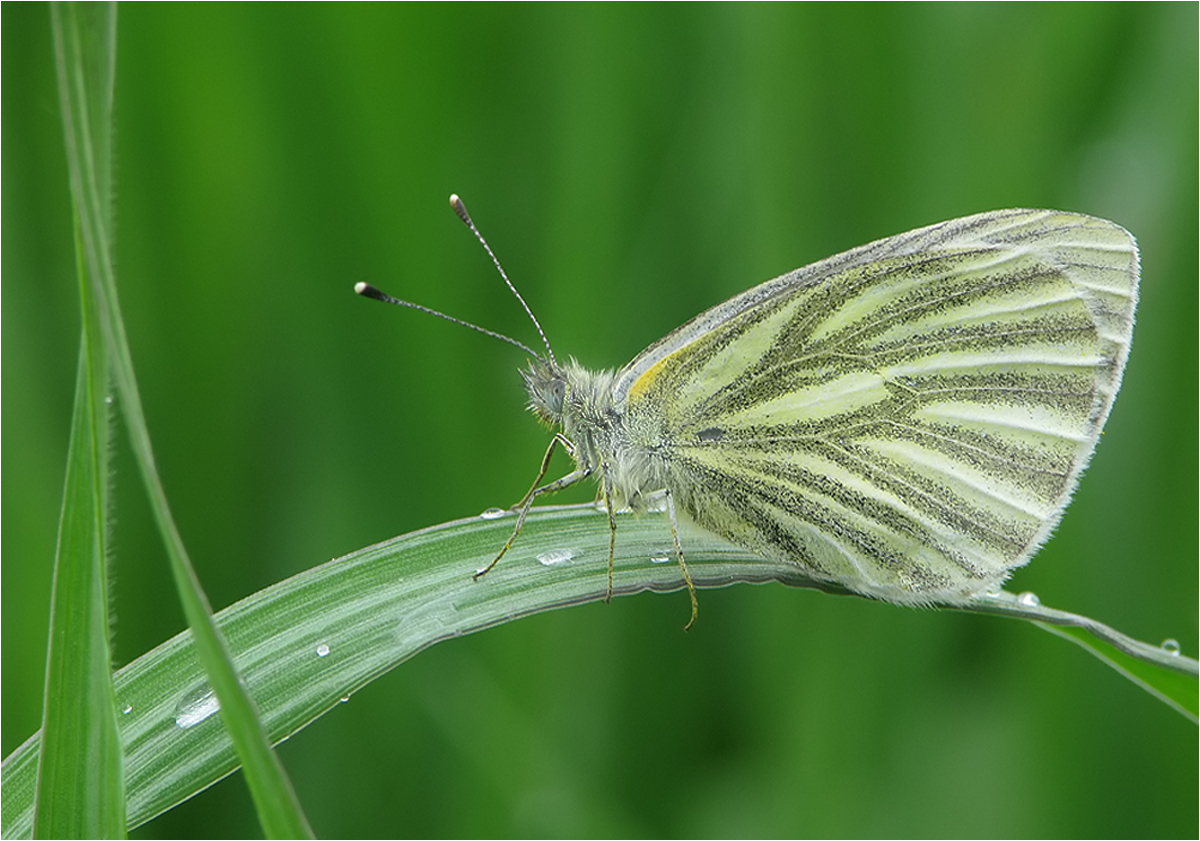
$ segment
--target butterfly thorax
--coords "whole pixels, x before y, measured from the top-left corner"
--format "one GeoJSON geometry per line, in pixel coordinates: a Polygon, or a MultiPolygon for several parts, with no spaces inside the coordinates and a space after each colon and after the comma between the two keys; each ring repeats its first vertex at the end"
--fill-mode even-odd
{"type": "Polygon", "coordinates": [[[631,439],[623,408],[615,403],[613,393],[618,374],[612,371],[589,371],[572,359],[565,366],[539,359],[531,362],[529,370],[522,373],[529,396],[529,408],[547,425],[560,428],[573,447],[572,455],[578,466],[594,475],[602,482],[605,475],[609,478],[614,506],[640,508],[648,495],[665,487],[665,471],[649,450],[631,439]]]}

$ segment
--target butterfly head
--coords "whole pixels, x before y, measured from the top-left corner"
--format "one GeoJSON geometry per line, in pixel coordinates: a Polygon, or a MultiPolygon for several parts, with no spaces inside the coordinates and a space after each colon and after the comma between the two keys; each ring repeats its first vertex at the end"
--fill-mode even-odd
{"type": "Polygon", "coordinates": [[[542,422],[551,427],[561,424],[567,389],[567,373],[553,361],[537,357],[530,361],[529,369],[521,372],[529,398],[529,408],[542,422]]]}

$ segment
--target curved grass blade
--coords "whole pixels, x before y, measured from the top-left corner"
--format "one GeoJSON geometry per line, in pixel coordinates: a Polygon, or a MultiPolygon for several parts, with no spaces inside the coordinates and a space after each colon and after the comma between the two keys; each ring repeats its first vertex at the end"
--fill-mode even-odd
{"type": "MultiPolygon", "coordinates": [[[[511,532],[512,517],[461,520],[411,533],[346,555],[267,588],[218,613],[216,619],[250,688],[272,742],[286,738],[379,676],[430,645],[538,612],[603,599],[607,588],[608,520],[590,505],[534,509],[504,563],[476,583],[470,573],[488,563],[511,532]]],[[[131,709],[121,722],[126,747],[130,827],[139,825],[232,772],[238,764],[227,735],[206,714],[214,710],[187,631],[128,665],[116,675],[118,701],[131,709]]],[[[660,517],[619,515],[614,574],[614,594],[678,590],[685,586],[677,563],[656,562],[670,558],[670,534],[660,517]]],[[[761,559],[714,537],[688,531],[689,569],[698,588],[773,581],[842,595],[847,591],[802,577],[794,566],[761,559]]],[[[30,768],[39,745],[35,735],[3,763],[3,779],[6,795],[3,832],[7,838],[28,834],[27,808],[30,768]]],[[[1049,614],[1039,606],[1021,606],[1012,598],[982,611],[1036,619],[1049,614]]],[[[1177,656],[1174,666],[1195,676],[1196,660],[1177,656]]],[[[680,625],[686,617],[684,601],[679,601],[680,625]]]]}
{"type": "Polygon", "coordinates": [[[1200,724],[1200,682],[1197,661],[1182,655],[1178,648],[1167,643],[1155,646],[1131,638],[1093,619],[1027,602],[1026,597],[1001,593],[983,597],[968,609],[974,612],[992,613],[1030,620],[1037,626],[1050,633],[1078,644],[1134,683],[1195,723],[1200,724]]]}

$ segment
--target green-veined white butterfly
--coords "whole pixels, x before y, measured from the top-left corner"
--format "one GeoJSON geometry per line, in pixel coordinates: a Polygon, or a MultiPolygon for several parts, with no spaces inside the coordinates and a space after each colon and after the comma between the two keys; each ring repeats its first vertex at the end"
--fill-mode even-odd
{"type": "MultiPolygon", "coordinates": [[[[782,275],[718,304],[650,346],[620,370],[596,372],[556,360],[537,320],[491,256],[543,338],[545,356],[519,342],[357,284],[359,294],[420,309],[516,344],[533,357],[523,376],[534,414],[558,431],[530,491],[514,509],[521,512],[512,536],[483,575],[510,549],[535,498],[592,476],[598,480],[615,541],[615,511],[664,496],[677,556],[696,612],[696,598],[678,536],[677,514],[755,553],[796,564],[807,574],[871,597],[904,604],[960,604],[1001,585],[1013,569],[1026,563],[1055,527],[1092,452],[1120,384],[1131,340],[1140,271],[1134,237],[1112,222],[1075,213],[1017,209],[977,214],[889,237],[782,275]],[[555,482],[540,486],[556,444],[572,455],[577,469],[555,482]]],[[[458,197],[450,203],[492,255],[458,197]]]]}

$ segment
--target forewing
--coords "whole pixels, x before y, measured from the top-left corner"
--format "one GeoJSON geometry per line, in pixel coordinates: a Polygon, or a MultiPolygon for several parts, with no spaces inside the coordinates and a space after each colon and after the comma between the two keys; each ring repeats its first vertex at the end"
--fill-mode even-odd
{"type": "Polygon", "coordinates": [[[696,523],[754,551],[795,561],[813,573],[869,595],[907,603],[960,602],[1003,581],[1011,569],[1026,562],[1057,522],[1092,451],[1119,385],[1130,343],[1138,280],[1137,245],[1125,229],[1105,220],[1055,211],[1010,210],[958,219],[876,242],[781,276],[715,307],[649,348],[619,374],[615,395],[640,443],[662,460],[671,490],[696,523]]]}

